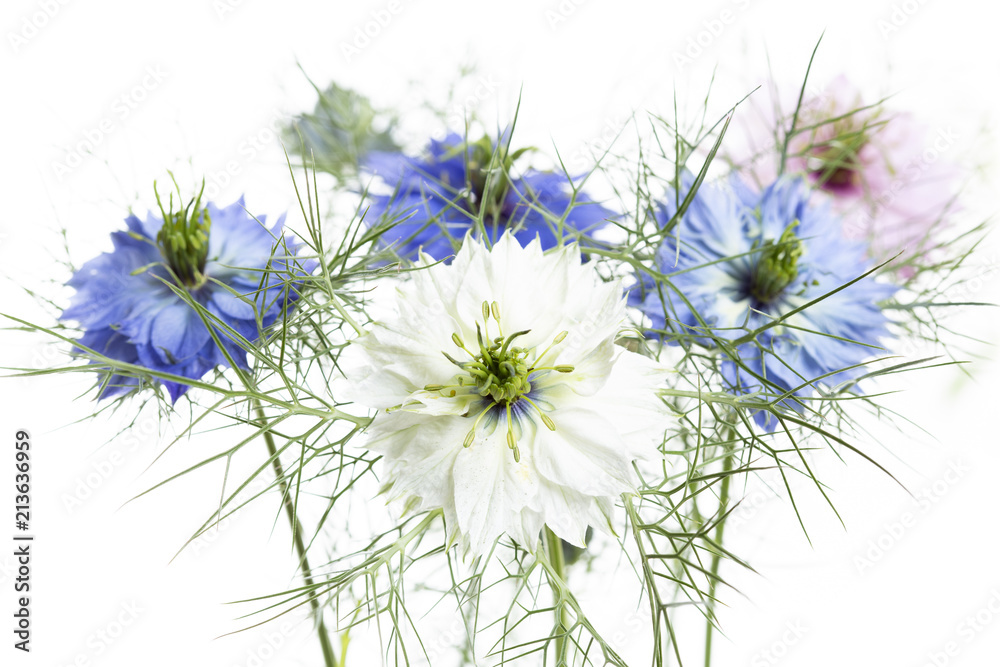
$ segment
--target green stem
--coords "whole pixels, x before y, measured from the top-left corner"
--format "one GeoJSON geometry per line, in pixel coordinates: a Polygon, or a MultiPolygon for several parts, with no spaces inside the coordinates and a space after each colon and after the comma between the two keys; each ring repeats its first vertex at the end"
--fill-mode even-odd
{"type": "MultiPolygon", "coordinates": [[[[556,667],[567,665],[567,652],[566,635],[569,625],[568,611],[562,599],[562,595],[557,588],[553,587],[555,609],[558,633],[555,639],[556,661],[556,667]]],[[[565,562],[561,539],[556,536],[547,526],[544,531],[544,544],[546,556],[557,579],[565,582],[565,562]]]]}
{"type": "MultiPolygon", "coordinates": [[[[311,591],[315,586],[307,555],[307,550],[302,535],[302,526],[296,514],[293,502],[272,434],[265,429],[263,436],[282,495],[284,508],[293,534],[293,542],[299,558],[299,564],[304,582],[310,590],[309,605],[317,626],[325,667],[339,667],[336,658],[317,598],[313,596],[311,591]]],[[[256,414],[263,428],[266,423],[265,414],[258,399],[253,399],[256,414]]]]}
{"type": "MultiPolygon", "coordinates": [[[[714,542],[717,546],[713,553],[710,565],[710,575],[708,587],[706,636],[705,641],[705,667],[710,667],[713,639],[715,627],[715,597],[722,554],[719,550],[723,541],[725,525],[725,519],[720,517],[715,529],[714,542]]],[[[729,501],[730,482],[732,475],[728,474],[733,470],[734,455],[732,446],[728,444],[723,444],[723,476],[720,484],[719,503],[719,517],[725,515],[729,501]]],[[[735,437],[735,433],[730,426],[729,432],[735,437]]]]}

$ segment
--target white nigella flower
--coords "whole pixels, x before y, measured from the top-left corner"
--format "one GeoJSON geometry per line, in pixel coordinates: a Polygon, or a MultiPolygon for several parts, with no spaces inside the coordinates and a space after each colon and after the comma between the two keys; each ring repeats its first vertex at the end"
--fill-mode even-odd
{"type": "Polygon", "coordinates": [[[656,458],[668,415],[655,390],[664,374],[652,361],[614,344],[626,314],[621,284],[603,282],[591,264],[581,264],[579,247],[570,244],[544,254],[538,239],[523,248],[507,233],[490,249],[468,237],[451,265],[439,264],[424,254],[418,264],[430,267],[415,272],[394,291],[391,313],[350,345],[341,358],[341,367],[348,381],[347,399],[379,411],[368,431],[367,447],[384,456],[387,494],[413,512],[442,508],[450,535],[478,554],[504,533],[526,548],[535,549],[543,525],[570,543],[583,546],[588,525],[607,528],[616,497],[635,488],[634,460],[656,458]]]}

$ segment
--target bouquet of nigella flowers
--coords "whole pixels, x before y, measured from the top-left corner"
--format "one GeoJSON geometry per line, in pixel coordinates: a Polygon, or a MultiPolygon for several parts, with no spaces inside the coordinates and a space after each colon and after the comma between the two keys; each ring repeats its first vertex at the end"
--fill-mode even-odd
{"type": "Polygon", "coordinates": [[[348,644],[398,664],[662,665],[681,655],[680,618],[700,614],[705,664],[710,664],[726,561],[750,567],[726,542],[725,529],[745,477],[771,469],[788,488],[801,478],[826,497],[812,461],[824,447],[882,467],[857,425],[865,412],[879,414],[879,380],[886,375],[939,363],[929,359],[899,361],[890,353],[895,340],[921,338],[953,345],[937,322],[939,283],[960,268],[982,228],[958,232],[959,170],[943,161],[922,166],[910,140],[920,125],[884,100],[864,101],[843,77],[812,99],[804,83],[792,110],[750,114],[755,97],[690,133],[656,115],[635,156],[576,173],[538,149],[518,145],[516,117],[493,129],[471,118],[462,132],[442,124],[433,138],[408,147],[397,131],[399,115],[378,109],[359,93],[333,84],[284,130],[303,219],[293,224],[254,213],[252,196],[232,203],[205,201],[203,186],[153,188],[155,211],[128,215],[109,248],[67,277],[73,292],[51,328],[15,320],[62,341],[69,361],[34,373],[92,372],[96,404],[126,411],[151,398],[193,435],[205,423],[225,446],[169,480],[206,468],[218,470],[222,491],[192,540],[249,503],[275,498],[288,521],[301,582],[245,602],[261,622],[302,607],[312,615],[325,667],[346,665],[348,644]],[[624,643],[584,596],[624,571],[631,575],[619,591],[645,610],[624,643]],[[354,199],[355,219],[328,223],[323,214],[333,197],[354,199]],[[453,627],[454,642],[428,642],[426,631],[453,627]]]}

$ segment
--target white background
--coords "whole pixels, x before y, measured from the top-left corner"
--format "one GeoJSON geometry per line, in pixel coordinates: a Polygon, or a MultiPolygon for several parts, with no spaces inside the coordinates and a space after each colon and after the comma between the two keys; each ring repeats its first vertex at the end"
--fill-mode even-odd
{"type": "MultiPolygon", "coordinates": [[[[56,230],[66,228],[77,264],[103,249],[131,204],[141,210],[151,204],[151,183],[172,169],[189,184],[207,173],[223,203],[245,192],[251,211],[299,218],[281,150],[269,129],[286,114],[311,108],[315,96],[296,63],[321,85],[331,78],[369,94],[380,105],[412,108],[443,95],[463,64],[476,64],[479,72],[452,112],[459,119],[466,107],[492,122],[508,120],[521,90],[520,141],[573,156],[613,135],[633,110],[670,115],[675,85],[682,107],[697,111],[714,67],[719,67],[710,105],[718,113],[764,79],[768,60],[780,82],[800,80],[813,44],[827,30],[815,67],[818,82],[843,72],[871,95],[898,91],[894,104],[961,136],[953,157],[981,167],[971,177],[966,215],[969,221],[995,214],[998,88],[997,7],[989,2],[782,1],[473,3],[420,0],[339,2],[191,1],[152,4],[109,0],[51,2],[7,0],[0,15],[3,158],[0,164],[0,264],[9,279],[0,290],[3,311],[43,322],[46,315],[15,283],[66,298],[45,281],[63,281],[56,230]],[[67,174],[55,166],[97,131],[101,141],[67,174]],[[689,65],[676,59],[699,37],[704,46],[689,65]],[[373,17],[383,19],[371,38],[354,41],[373,17]]],[[[927,429],[856,439],[916,494],[929,489],[936,501],[926,510],[880,472],[854,458],[845,467],[828,454],[817,457],[847,530],[813,493],[801,494],[811,547],[788,506],[751,487],[741,525],[730,531],[733,545],[759,572],[725,571],[740,592],[725,591],[724,638],[717,639],[717,665],[925,665],[954,640],[958,655],[936,657],[937,665],[992,666],[1000,653],[1000,616],[970,634],[965,620],[1000,595],[995,472],[1000,462],[996,424],[998,370],[996,362],[976,361],[965,378],[953,368],[903,376],[883,388],[906,391],[885,401],[927,429]],[[943,481],[952,462],[965,471],[951,483],[943,481]],[[859,568],[875,542],[877,563],[859,568]],[[901,532],[895,526],[909,512],[913,518],[901,532]]],[[[93,406],[78,397],[90,379],[63,377],[0,381],[3,438],[10,443],[17,428],[30,428],[35,450],[34,652],[28,657],[11,650],[11,558],[0,550],[0,663],[22,665],[254,665],[255,655],[274,665],[319,665],[319,651],[304,625],[283,631],[279,624],[216,640],[240,626],[232,600],[279,590],[293,580],[288,535],[275,498],[229,524],[211,541],[167,564],[218,496],[218,475],[196,476],[125,506],[124,502],[185,462],[196,461],[206,440],[182,441],[165,461],[146,469],[165,444],[154,422],[116,439],[125,415],[76,424],[93,406]],[[117,631],[119,617],[130,625],[109,643],[96,633],[117,631]],[[66,497],[88,495],[68,509],[66,497]]],[[[33,337],[3,332],[2,365],[35,367],[59,361],[33,337]]],[[[980,301],[998,301],[997,244],[993,239],[972,260],[985,276],[965,291],[980,301]]],[[[997,315],[986,309],[960,311],[952,322],[971,337],[997,341],[997,315]]],[[[701,638],[692,624],[686,650],[694,665],[701,638]]]]}

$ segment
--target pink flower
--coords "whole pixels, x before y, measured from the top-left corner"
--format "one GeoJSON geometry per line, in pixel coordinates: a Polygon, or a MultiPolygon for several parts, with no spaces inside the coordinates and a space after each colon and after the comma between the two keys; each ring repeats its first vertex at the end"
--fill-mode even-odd
{"type": "MultiPolygon", "coordinates": [[[[950,128],[929,129],[907,113],[892,113],[880,102],[868,105],[842,75],[819,94],[804,100],[788,148],[784,172],[806,176],[826,196],[843,221],[843,233],[846,238],[868,240],[869,255],[878,262],[892,260],[892,266],[904,277],[910,277],[936,245],[936,237],[957,209],[956,196],[959,170],[945,155],[958,141],[950,128]]],[[[757,180],[768,183],[778,176],[783,138],[791,124],[791,113],[762,112],[758,106],[746,111],[747,145],[734,153],[749,156],[735,161],[738,167],[748,168],[757,180]],[[781,115],[780,124],[772,119],[781,115]]]]}

